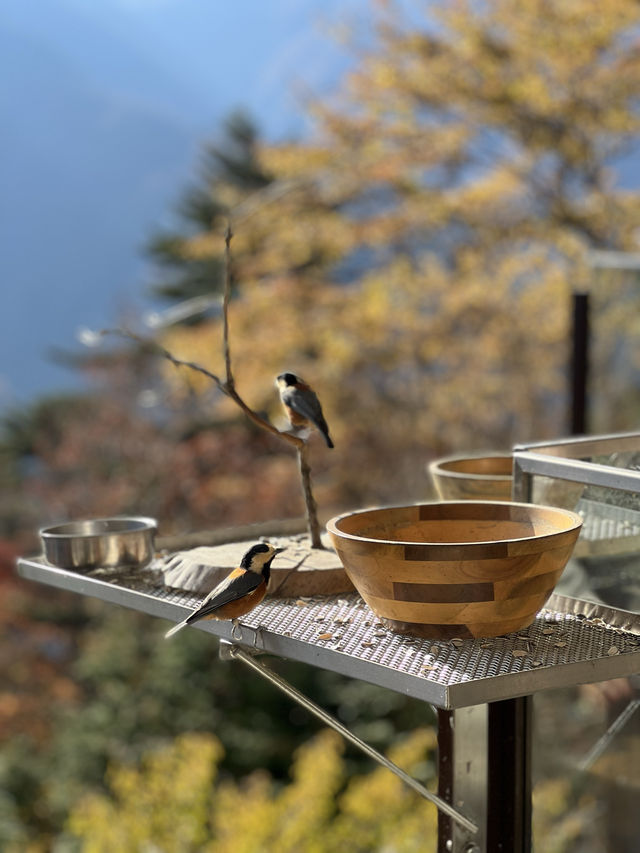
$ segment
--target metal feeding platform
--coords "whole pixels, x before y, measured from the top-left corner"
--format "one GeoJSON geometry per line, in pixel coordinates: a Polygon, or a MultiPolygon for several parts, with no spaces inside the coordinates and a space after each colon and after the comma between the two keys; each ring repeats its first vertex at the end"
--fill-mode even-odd
{"type": "MultiPolygon", "coordinates": [[[[268,599],[244,618],[235,637],[229,622],[203,621],[194,626],[228,641],[360,679],[420,699],[442,709],[453,709],[526,695],[546,689],[631,675],[640,671],[640,616],[560,596],[553,596],[528,629],[499,638],[432,640],[394,633],[384,626],[357,595],[306,597],[302,599],[268,599]]],[[[18,572],[25,578],[90,596],[176,622],[183,620],[201,600],[201,596],[164,587],[150,570],[127,574],[116,571],[91,575],[54,568],[39,559],[21,559],[18,572]]]]}
{"type": "MultiPolygon", "coordinates": [[[[268,599],[243,618],[234,635],[230,622],[200,621],[193,626],[220,637],[223,657],[246,663],[407,783],[439,808],[438,852],[505,851],[528,853],[531,843],[531,696],[538,691],[632,675],[640,671],[640,615],[554,594],[528,629],[498,638],[430,640],[396,633],[385,627],[357,595],[268,599]],[[387,688],[429,703],[438,710],[439,773],[437,795],[427,790],[312,703],[256,659],[257,652],[295,660],[387,688]]],[[[52,567],[42,558],[22,558],[17,569],[23,578],[123,606],[174,622],[183,620],[201,600],[203,596],[164,586],[162,574],[152,568],[140,570],[108,569],[84,573],[52,567]]]]}

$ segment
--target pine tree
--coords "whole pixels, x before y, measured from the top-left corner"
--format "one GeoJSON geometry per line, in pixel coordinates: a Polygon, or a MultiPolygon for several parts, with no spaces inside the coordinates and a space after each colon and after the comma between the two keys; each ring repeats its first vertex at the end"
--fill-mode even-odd
{"type": "Polygon", "coordinates": [[[177,220],[175,228],[161,231],[152,238],[147,247],[147,253],[155,264],[159,279],[152,289],[155,295],[172,302],[180,302],[221,292],[223,287],[223,260],[221,251],[199,253],[193,249],[194,244],[214,230],[219,230],[230,210],[239,200],[267,186],[271,179],[261,166],[257,157],[258,131],[251,119],[241,112],[234,112],[226,119],[221,143],[208,142],[203,149],[197,182],[185,191],[177,206],[177,220]]]}

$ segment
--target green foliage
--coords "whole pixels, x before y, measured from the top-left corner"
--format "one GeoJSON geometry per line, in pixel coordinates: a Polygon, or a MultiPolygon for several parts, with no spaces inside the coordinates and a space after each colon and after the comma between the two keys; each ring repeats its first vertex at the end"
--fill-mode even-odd
{"type": "MultiPolygon", "coordinates": [[[[416,853],[435,846],[436,826],[435,808],[421,799],[386,769],[377,769],[346,781],[347,769],[342,758],[342,742],[336,734],[324,730],[296,752],[291,783],[281,787],[262,771],[241,782],[221,781],[216,777],[221,753],[219,741],[211,735],[187,735],[179,737],[170,747],[145,755],[137,766],[115,765],[108,772],[109,793],[84,796],[71,812],[68,824],[70,831],[82,840],[82,853],[107,853],[113,850],[135,853],[146,846],[183,853],[194,851],[217,853],[342,853],[346,848],[355,853],[370,853],[392,849],[401,853],[416,853]]],[[[389,754],[392,760],[411,771],[433,755],[433,732],[419,729],[389,754]]]]}

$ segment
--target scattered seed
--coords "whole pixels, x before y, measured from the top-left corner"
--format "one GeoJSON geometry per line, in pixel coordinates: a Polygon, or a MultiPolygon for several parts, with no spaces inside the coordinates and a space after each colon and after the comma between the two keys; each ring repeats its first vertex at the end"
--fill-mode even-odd
{"type": "Polygon", "coordinates": [[[371,647],[376,645],[378,644],[370,640],[366,640],[361,642],[362,647],[371,647]]]}
{"type": "Polygon", "coordinates": [[[493,647],[493,643],[488,642],[484,642],[480,644],[480,648],[485,649],[491,648],[493,647]]]}
{"type": "Polygon", "coordinates": [[[318,639],[321,640],[328,640],[333,638],[333,634],[329,632],[325,632],[318,635],[318,639]]]}
{"type": "Polygon", "coordinates": [[[307,606],[307,602],[301,599],[297,599],[295,603],[297,607],[305,607],[307,606]]]}
{"type": "Polygon", "coordinates": [[[464,642],[462,639],[458,638],[452,638],[451,640],[451,644],[458,648],[462,646],[464,642]]]}
{"type": "Polygon", "coordinates": [[[550,627],[545,628],[540,632],[544,635],[551,635],[555,633],[555,629],[550,627]]]}
{"type": "Polygon", "coordinates": [[[424,665],[421,667],[421,671],[424,672],[430,672],[435,670],[437,666],[433,665],[431,665],[427,664],[429,665],[424,665]]]}
{"type": "Polygon", "coordinates": [[[312,620],[315,622],[324,622],[326,618],[321,616],[320,617],[316,617],[312,620]]]}
{"type": "Polygon", "coordinates": [[[352,621],[350,617],[338,617],[334,619],[334,623],[339,624],[346,624],[352,621]]]}
{"type": "Polygon", "coordinates": [[[612,646],[608,649],[607,653],[609,656],[613,656],[619,654],[619,650],[616,646],[612,646]]]}
{"type": "Polygon", "coordinates": [[[527,655],[527,651],[521,649],[511,650],[511,655],[514,657],[518,658],[523,657],[527,655]]]}
{"type": "Polygon", "coordinates": [[[567,646],[567,642],[562,640],[560,640],[554,644],[554,647],[559,648],[563,648],[567,646]]]}
{"type": "Polygon", "coordinates": [[[542,665],[543,662],[540,660],[536,660],[532,662],[532,666],[534,667],[538,667],[542,665]]]}
{"type": "Polygon", "coordinates": [[[436,655],[438,654],[440,650],[438,646],[434,645],[433,644],[430,648],[430,652],[432,655],[436,655]]]}

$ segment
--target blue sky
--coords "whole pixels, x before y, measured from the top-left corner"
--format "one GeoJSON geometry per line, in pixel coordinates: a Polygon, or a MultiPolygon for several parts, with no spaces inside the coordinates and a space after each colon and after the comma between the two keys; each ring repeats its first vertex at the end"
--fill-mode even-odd
{"type": "Polygon", "coordinates": [[[322,93],[334,89],[348,63],[347,55],[328,34],[340,22],[367,22],[370,12],[367,0],[20,0],[9,0],[0,6],[0,102],[5,126],[0,142],[0,256],[2,260],[2,310],[0,314],[0,409],[75,385],[75,376],[47,359],[50,347],[73,347],[77,328],[106,326],[147,306],[148,271],[141,250],[147,238],[170,214],[172,204],[193,175],[202,142],[213,137],[225,116],[236,107],[246,108],[269,140],[301,136],[309,130],[297,94],[301,90],[322,93]]]}

